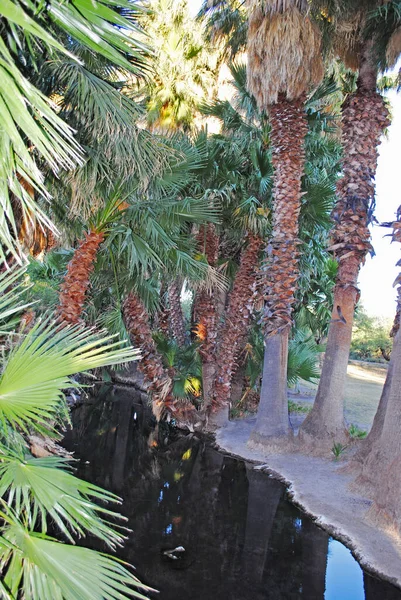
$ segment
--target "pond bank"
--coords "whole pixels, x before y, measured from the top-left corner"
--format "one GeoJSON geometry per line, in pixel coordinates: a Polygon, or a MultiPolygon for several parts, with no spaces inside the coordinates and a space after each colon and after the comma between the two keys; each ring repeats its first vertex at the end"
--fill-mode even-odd
{"type": "Polygon", "coordinates": [[[261,450],[252,449],[247,446],[247,441],[254,424],[253,420],[232,421],[216,433],[216,443],[221,450],[233,455],[258,464],[255,468],[264,471],[287,484],[291,499],[332,535],[343,542],[351,551],[365,569],[401,588],[401,540],[392,533],[380,530],[370,524],[366,517],[367,512],[371,504],[369,500],[347,489],[353,477],[338,471],[345,463],[296,454],[268,455],[261,450]]]}

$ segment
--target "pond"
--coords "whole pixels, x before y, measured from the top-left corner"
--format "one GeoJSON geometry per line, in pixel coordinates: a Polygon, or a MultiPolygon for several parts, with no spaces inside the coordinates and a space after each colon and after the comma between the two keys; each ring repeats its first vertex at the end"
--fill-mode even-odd
{"type": "Polygon", "coordinates": [[[347,548],[319,528],[287,499],[284,486],[267,475],[254,470],[252,465],[216,451],[208,440],[191,434],[183,435],[164,424],[156,427],[148,409],[142,405],[139,394],[134,389],[105,387],[87,403],[73,411],[74,429],[65,437],[65,446],[79,458],[78,475],[115,492],[123,498],[122,512],[128,519],[128,527],[132,530],[119,556],[135,565],[139,579],[159,590],[161,600],[184,598],[196,600],[401,600],[401,590],[364,573],[347,548]]]}

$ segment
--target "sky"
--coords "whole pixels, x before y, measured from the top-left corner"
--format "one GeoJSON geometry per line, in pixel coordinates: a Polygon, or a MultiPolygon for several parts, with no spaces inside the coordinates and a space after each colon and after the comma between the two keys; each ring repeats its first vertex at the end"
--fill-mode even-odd
{"type": "MultiPolygon", "coordinates": [[[[385,237],[391,230],[374,226],[372,230],[372,238],[376,256],[372,258],[368,257],[360,275],[361,301],[369,314],[378,316],[393,317],[395,313],[396,288],[391,287],[400,270],[394,265],[401,257],[401,247],[398,243],[391,244],[389,237],[385,237]]],[[[387,94],[392,106],[392,123],[389,128],[388,137],[384,139],[380,147],[380,153],[376,178],[376,217],[379,222],[394,220],[397,209],[401,204],[401,95],[391,92],[387,94]]]]}
{"type": "MultiPolygon", "coordinates": [[[[398,243],[391,244],[390,238],[386,237],[390,230],[374,226],[372,230],[372,240],[376,255],[372,258],[368,256],[360,274],[359,283],[361,294],[361,301],[364,307],[370,315],[386,318],[393,318],[395,314],[395,306],[396,290],[392,285],[400,270],[394,265],[401,257],[401,249],[398,243]]],[[[376,217],[379,222],[392,221],[398,208],[401,204],[401,95],[390,91],[387,95],[392,105],[392,123],[389,129],[388,135],[381,144],[376,181],[376,217]]],[[[188,0],[188,5],[192,15],[196,15],[202,3],[202,0],[188,0]]]]}

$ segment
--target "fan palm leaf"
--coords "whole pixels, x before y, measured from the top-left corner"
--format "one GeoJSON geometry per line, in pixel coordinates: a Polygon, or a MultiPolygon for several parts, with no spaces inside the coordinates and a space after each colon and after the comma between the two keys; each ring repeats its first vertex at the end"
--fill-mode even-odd
{"type": "Polygon", "coordinates": [[[68,376],[78,372],[137,359],[139,354],[134,348],[123,348],[121,342],[112,342],[112,336],[103,336],[93,330],[89,331],[76,327],[57,328],[55,321],[48,319],[36,324],[17,347],[12,350],[6,362],[0,382],[0,419],[14,427],[18,427],[27,433],[29,429],[43,430],[47,421],[55,417],[62,403],[62,389],[75,385],[68,376]]]}
{"type": "Polygon", "coordinates": [[[3,581],[4,588],[11,590],[9,597],[16,598],[20,588],[25,599],[56,600],[118,600],[133,597],[147,599],[139,590],[150,591],[127,568],[123,563],[107,555],[84,548],[63,544],[43,535],[32,532],[21,526],[15,518],[11,518],[4,513],[0,516],[10,523],[0,538],[0,557],[6,571],[3,581]]]}
{"type": "Polygon", "coordinates": [[[102,540],[111,548],[121,544],[124,538],[105,519],[122,519],[121,515],[95,504],[89,497],[93,497],[103,502],[119,502],[118,497],[98,487],[77,478],[66,470],[71,467],[65,458],[54,456],[42,458],[26,458],[4,446],[0,451],[0,496],[6,498],[8,506],[13,507],[16,516],[26,520],[29,527],[33,528],[39,519],[42,532],[46,534],[48,523],[49,516],[61,532],[70,542],[74,543],[73,535],[83,536],[88,532],[102,540]]]}

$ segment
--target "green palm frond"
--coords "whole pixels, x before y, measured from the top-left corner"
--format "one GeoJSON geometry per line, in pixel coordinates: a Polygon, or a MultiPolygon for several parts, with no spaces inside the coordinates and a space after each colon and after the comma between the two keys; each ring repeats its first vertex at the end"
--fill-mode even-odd
{"type": "Polygon", "coordinates": [[[33,529],[38,521],[43,534],[47,531],[48,519],[51,518],[60,531],[70,542],[74,543],[74,536],[82,536],[88,533],[97,537],[113,549],[123,541],[123,535],[115,530],[105,519],[123,519],[120,515],[95,504],[90,498],[103,502],[119,502],[119,498],[100,488],[75,477],[65,469],[71,467],[66,459],[54,456],[42,458],[25,458],[7,448],[0,448],[0,496],[6,498],[8,506],[13,508],[17,517],[25,520],[28,526],[33,529]]]}
{"type": "Polygon", "coordinates": [[[15,59],[15,55],[21,54],[23,63],[30,62],[36,66],[36,59],[45,52],[64,54],[74,59],[69,47],[74,39],[128,71],[142,72],[145,67],[144,59],[145,47],[137,38],[139,33],[135,20],[141,9],[128,0],[122,0],[117,4],[112,0],[71,0],[67,2],[52,0],[44,6],[40,1],[28,0],[23,4],[16,1],[6,0],[1,3],[0,16],[11,33],[0,40],[0,150],[2,157],[0,165],[0,258],[4,259],[5,249],[19,261],[18,233],[15,221],[13,202],[19,201],[23,215],[33,213],[37,219],[48,227],[53,228],[51,223],[31,193],[27,193],[27,184],[39,195],[49,198],[43,182],[43,176],[38,166],[37,155],[41,157],[54,172],[72,168],[82,163],[82,150],[74,138],[72,129],[57,115],[51,102],[24,75],[15,59]]]}
{"type": "Polygon", "coordinates": [[[27,308],[31,304],[22,302],[22,297],[26,291],[26,287],[22,279],[25,273],[25,268],[15,268],[11,270],[7,270],[0,274],[0,334],[10,330],[15,324],[14,320],[10,321],[10,317],[14,316],[27,308]]]}
{"type": "Polygon", "coordinates": [[[44,76],[51,76],[63,93],[57,103],[64,117],[72,117],[80,129],[80,135],[82,135],[81,127],[87,131],[93,129],[93,134],[100,137],[121,135],[124,127],[132,128],[135,122],[139,119],[143,112],[139,105],[123,94],[114,86],[112,81],[108,81],[90,71],[86,67],[72,60],[58,60],[48,62],[44,71],[44,76]]]}
{"type": "Polygon", "coordinates": [[[66,327],[62,329],[53,321],[47,319],[42,322],[38,322],[15,349],[11,351],[4,368],[0,383],[0,419],[14,427],[18,427],[27,433],[29,429],[43,430],[46,426],[47,421],[55,417],[62,404],[62,390],[70,386],[76,386],[69,378],[72,374],[107,365],[111,365],[138,359],[138,351],[132,348],[122,347],[122,342],[112,342],[112,336],[104,336],[94,331],[86,331],[79,327],[66,327]]]}
{"type": "Polygon", "coordinates": [[[24,597],[40,600],[111,600],[119,600],[132,597],[146,599],[142,592],[147,592],[151,589],[141,583],[122,562],[99,552],[80,547],[65,545],[43,535],[28,530],[4,512],[1,516],[10,523],[0,538],[0,558],[6,570],[2,585],[11,592],[9,597],[16,598],[20,588],[24,597]]]}
{"type": "Polygon", "coordinates": [[[288,385],[293,386],[301,379],[309,382],[313,382],[320,378],[320,374],[317,362],[317,356],[320,351],[310,331],[303,329],[298,329],[295,333],[294,337],[290,340],[289,345],[287,373],[287,379],[288,385]]]}

